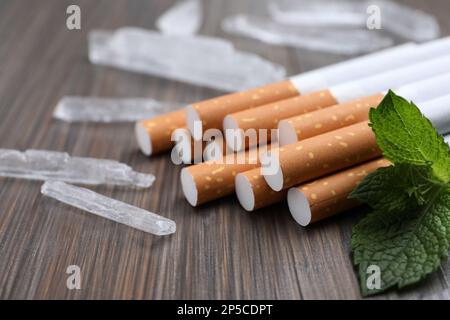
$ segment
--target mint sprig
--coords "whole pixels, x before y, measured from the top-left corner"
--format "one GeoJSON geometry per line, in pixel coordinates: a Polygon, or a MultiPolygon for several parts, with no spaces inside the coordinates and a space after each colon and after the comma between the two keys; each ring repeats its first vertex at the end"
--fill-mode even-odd
{"type": "Polygon", "coordinates": [[[438,134],[428,119],[424,117],[416,106],[390,91],[377,108],[370,111],[370,124],[376,136],[377,143],[382,150],[384,156],[392,162],[393,166],[380,169],[366,177],[352,193],[349,197],[371,206],[373,211],[354,227],[351,245],[355,263],[358,267],[362,295],[376,294],[394,287],[401,288],[418,282],[437,269],[442,261],[447,259],[450,245],[450,188],[448,184],[450,177],[450,148],[438,134]],[[368,280],[372,273],[368,271],[370,266],[378,266],[380,279],[379,286],[368,286],[368,280]]]}
{"type": "Polygon", "coordinates": [[[447,182],[450,180],[450,149],[441,136],[440,137],[429,120],[423,116],[417,106],[392,92],[390,91],[377,108],[372,108],[369,114],[370,124],[376,136],[378,146],[383,150],[384,156],[395,164],[404,163],[422,165],[431,165],[436,177],[442,181],[447,182]]]}
{"type": "Polygon", "coordinates": [[[432,199],[423,206],[417,206],[414,210],[394,211],[390,212],[384,211],[375,211],[363,219],[354,229],[352,240],[352,247],[354,251],[354,263],[359,265],[359,277],[363,295],[373,295],[395,286],[401,288],[418,282],[437,269],[442,262],[447,259],[450,242],[450,191],[447,187],[437,190],[432,199]],[[381,284],[380,288],[371,288],[367,287],[368,269],[372,264],[380,267],[381,284]]]}

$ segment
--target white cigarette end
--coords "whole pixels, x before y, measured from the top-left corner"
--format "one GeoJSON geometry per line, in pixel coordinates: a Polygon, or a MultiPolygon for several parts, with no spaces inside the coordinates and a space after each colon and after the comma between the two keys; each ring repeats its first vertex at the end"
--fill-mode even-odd
{"type": "Polygon", "coordinates": [[[135,133],[138,145],[143,154],[147,155],[145,156],[150,156],[152,153],[152,147],[151,138],[149,134],[144,125],[140,122],[136,122],[135,129],[135,133]]]}
{"type": "Polygon", "coordinates": [[[276,173],[265,174],[262,172],[263,175],[266,182],[272,190],[277,191],[277,192],[282,190],[283,188],[284,181],[283,174],[281,167],[277,167],[276,173]]]}
{"type": "Polygon", "coordinates": [[[241,205],[245,210],[250,212],[254,210],[255,204],[255,198],[251,184],[247,178],[244,174],[238,174],[235,179],[235,185],[237,198],[241,205]]]}
{"type": "Polygon", "coordinates": [[[304,193],[296,188],[292,188],[288,191],[287,200],[289,209],[292,216],[296,222],[302,226],[306,226],[310,224],[311,220],[311,211],[309,202],[304,193]]]}
{"type": "Polygon", "coordinates": [[[279,133],[279,146],[283,146],[291,144],[298,142],[298,137],[297,133],[295,129],[289,122],[285,120],[281,120],[278,124],[279,133]]]}
{"type": "Polygon", "coordinates": [[[223,125],[223,129],[225,133],[226,141],[227,144],[229,148],[235,152],[243,151],[244,147],[244,138],[242,130],[240,130],[239,126],[235,119],[230,115],[228,115],[224,118],[223,125]]]}
{"type": "Polygon", "coordinates": [[[202,132],[202,130],[195,130],[195,124],[197,121],[201,121],[200,117],[197,111],[192,105],[188,105],[186,108],[186,118],[187,126],[192,135],[193,136],[194,140],[198,141],[203,139],[202,132]]]}
{"type": "MultiPolygon", "coordinates": [[[[206,145],[203,153],[204,161],[213,161],[222,159],[224,155],[223,151],[223,147],[219,146],[221,145],[215,141],[214,141],[212,142],[211,142],[206,145]]],[[[221,143],[225,143],[222,140],[221,143]]]]}
{"type": "Polygon", "coordinates": [[[183,192],[186,199],[193,207],[197,206],[198,198],[198,192],[197,187],[193,178],[193,177],[185,167],[181,171],[180,178],[183,192]]]}
{"type": "Polygon", "coordinates": [[[192,163],[191,146],[191,135],[189,131],[187,129],[183,128],[179,128],[174,130],[172,134],[172,140],[176,143],[174,149],[175,147],[176,154],[181,161],[185,164],[190,164],[192,163]]]}

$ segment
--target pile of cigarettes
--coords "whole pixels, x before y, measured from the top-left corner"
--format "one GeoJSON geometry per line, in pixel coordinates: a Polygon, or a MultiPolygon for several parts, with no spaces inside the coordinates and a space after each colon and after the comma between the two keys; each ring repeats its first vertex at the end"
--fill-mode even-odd
{"type": "Polygon", "coordinates": [[[180,110],[136,123],[135,132],[139,147],[145,155],[149,156],[172,150],[173,160],[177,163],[193,164],[182,168],[180,177],[182,188],[187,201],[194,207],[234,193],[245,210],[252,211],[286,200],[293,218],[302,226],[327,218],[357,205],[354,201],[348,199],[348,195],[363,178],[378,168],[389,166],[390,162],[383,158],[373,133],[368,124],[369,110],[380,103],[389,89],[406,99],[414,101],[442,135],[450,131],[450,37],[422,44],[408,43],[389,49],[304,73],[284,81],[243,92],[235,93],[192,104],[180,110]]]}

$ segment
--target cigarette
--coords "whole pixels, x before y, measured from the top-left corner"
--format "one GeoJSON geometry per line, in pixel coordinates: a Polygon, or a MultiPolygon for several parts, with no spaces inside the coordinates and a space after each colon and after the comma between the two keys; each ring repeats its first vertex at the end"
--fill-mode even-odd
{"type": "MultiPolygon", "coordinates": [[[[319,221],[337,214],[349,209],[359,204],[357,201],[348,199],[348,196],[361,181],[369,174],[382,167],[387,167],[392,164],[387,160],[382,157],[377,159],[361,164],[340,172],[323,177],[311,182],[289,189],[287,196],[288,205],[291,213],[296,222],[303,226],[319,221]]],[[[446,143],[450,143],[450,134],[444,137],[446,143]]]]}
{"type": "Polygon", "coordinates": [[[421,45],[406,44],[361,57],[342,62],[297,75],[283,82],[245,92],[225,96],[193,104],[187,107],[187,125],[196,140],[201,140],[199,133],[194,133],[194,121],[202,121],[203,130],[214,128],[221,129],[225,115],[238,112],[288,98],[325,90],[335,85],[356,79],[360,79],[375,74],[413,64],[431,57],[443,56],[450,48],[450,38],[444,38],[421,45]]]}
{"type": "Polygon", "coordinates": [[[207,141],[201,140],[194,140],[191,135],[190,131],[186,128],[178,128],[173,131],[172,135],[172,139],[176,144],[172,150],[173,162],[176,164],[188,164],[199,163],[205,161],[212,161],[222,159],[225,155],[235,153],[228,148],[221,134],[207,139],[207,141]]]}
{"type": "Polygon", "coordinates": [[[359,183],[369,174],[379,168],[389,166],[390,162],[384,158],[379,158],[337,173],[323,177],[312,182],[289,189],[287,199],[290,212],[295,221],[303,227],[332,216],[349,209],[358,205],[358,201],[348,199],[348,196],[359,183]]]}
{"type": "Polygon", "coordinates": [[[224,118],[227,114],[239,111],[244,109],[251,108],[270,103],[276,101],[297,96],[300,94],[298,90],[290,80],[280,82],[243,92],[231,94],[200,102],[187,106],[187,121],[188,127],[193,135],[194,139],[198,140],[202,139],[197,130],[194,130],[194,123],[201,120],[203,129],[204,130],[213,128],[218,129],[222,129],[222,123],[224,118]]]}
{"type": "Polygon", "coordinates": [[[138,121],[135,126],[135,134],[140,150],[147,156],[158,154],[169,150],[173,147],[174,143],[171,139],[173,131],[178,128],[185,127],[186,125],[186,113],[184,108],[180,110],[169,113],[146,120],[138,121]]]}
{"type": "MultiPolygon", "coordinates": [[[[223,125],[226,134],[225,134],[229,147],[236,151],[244,150],[247,147],[252,147],[260,142],[256,139],[246,139],[246,132],[276,129],[280,120],[289,118],[335,105],[345,103],[363,97],[382,94],[382,92],[391,88],[396,88],[425,79],[435,77],[450,72],[450,55],[432,59],[413,65],[391,70],[361,79],[333,86],[326,90],[321,92],[304,95],[282,101],[227,115],[224,120],[223,125]]],[[[264,144],[270,142],[270,135],[268,135],[266,141],[262,141],[264,144]]]]}
{"type": "Polygon", "coordinates": [[[174,141],[175,145],[172,150],[174,151],[172,153],[175,164],[179,164],[183,163],[186,164],[190,164],[200,162],[202,162],[203,156],[203,151],[206,146],[206,143],[202,141],[195,141],[191,136],[190,131],[186,128],[178,128],[173,131],[172,136],[172,140],[174,141]]]}
{"type": "Polygon", "coordinates": [[[423,114],[432,122],[436,129],[440,134],[450,133],[450,116],[449,112],[450,100],[450,94],[448,94],[443,96],[430,100],[420,104],[420,108],[423,114]]]}
{"type": "Polygon", "coordinates": [[[278,123],[279,135],[279,142],[281,147],[290,144],[331,131],[353,124],[367,120],[370,108],[378,106],[384,97],[381,93],[371,96],[336,105],[325,109],[312,112],[282,120],[278,123]]]}
{"type": "Polygon", "coordinates": [[[276,129],[279,121],[290,116],[308,113],[317,110],[337,104],[338,102],[328,90],[322,91],[279,101],[259,107],[242,111],[237,113],[230,114],[225,117],[223,123],[227,145],[234,151],[241,151],[260,143],[265,143],[262,140],[259,129],[266,129],[267,131],[265,139],[269,142],[272,141],[271,133],[270,129],[276,129]],[[250,139],[249,134],[245,135],[245,131],[251,129],[256,130],[256,139],[250,139]]]}
{"type": "Polygon", "coordinates": [[[206,144],[204,154],[204,160],[207,161],[219,160],[227,155],[234,153],[235,152],[230,149],[229,149],[223,137],[219,137],[217,136],[206,144]]]}
{"type": "MultiPolygon", "coordinates": [[[[356,123],[367,120],[370,108],[377,107],[385,95],[380,93],[363,98],[350,101],[346,103],[336,105],[329,108],[282,120],[278,123],[279,137],[279,144],[282,146],[286,145],[356,123]]],[[[450,73],[415,82],[393,90],[398,94],[406,99],[418,103],[419,108],[427,118],[435,124],[438,130],[445,130],[448,126],[448,119],[450,114],[445,115],[446,105],[450,104],[450,100],[443,98],[434,101],[431,106],[427,106],[427,102],[445,94],[450,94],[450,73]]]]}
{"type": "Polygon", "coordinates": [[[265,150],[274,148],[276,146],[264,146],[264,148],[250,150],[246,152],[229,154],[219,160],[208,161],[181,169],[180,177],[183,193],[188,202],[194,207],[231,194],[235,191],[235,176],[239,173],[251,170],[260,167],[260,155],[265,150]]]}
{"type": "Polygon", "coordinates": [[[377,145],[375,137],[371,129],[366,121],[359,123],[329,132],[292,144],[285,146],[279,148],[278,157],[270,157],[268,163],[273,170],[269,171],[261,171],[268,185],[275,191],[280,191],[307,181],[375,158],[381,156],[381,151],[377,145]]]}
{"type": "Polygon", "coordinates": [[[264,178],[261,174],[260,169],[256,168],[251,170],[240,173],[236,175],[235,184],[235,189],[238,200],[242,207],[247,211],[251,212],[258,209],[269,206],[269,205],[280,202],[286,199],[287,194],[287,190],[283,190],[279,192],[272,190],[267,184],[264,178]]]}

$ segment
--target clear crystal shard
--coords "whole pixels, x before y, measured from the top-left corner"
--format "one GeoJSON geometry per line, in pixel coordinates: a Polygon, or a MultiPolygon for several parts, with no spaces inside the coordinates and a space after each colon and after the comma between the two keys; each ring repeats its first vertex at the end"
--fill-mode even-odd
{"type": "MultiPolygon", "coordinates": [[[[435,17],[422,11],[397,3],[390,1],[377,0],[374,3],[379,5],[382,17],[382,27],[389,31],[407,39],[413,40],[419,42],[431,40],[439,37],[440,33],[439,25],[435,17]]],[[[371,4],[367,1],[367,5],[371,4]]]]}
{"type": "Polygon", "coordinates": [[[168,235],[176,232],[176,225],[174,221],[163,217],[156,214],[119,201],[99,194],[87,189],[56,181],[48,181],[43,184],[41,191],[42,194],[60,201],[64,203],[105,218],[137,229],[149,233],[157,235],[168,235]]]}
{"type": "Polygon", "coordinates": [[[123,28],[115,32],[99,31],[92,31],[89,36],[89,55],[91,63],[110,66],[130,71],[153,75],[226,91],[234,91],[248,89],[284,79],[285,75],[284,68],[261,58],[256,55],[235,50],[232,44],[226,40],[202,36],[185,37],[181,36],[165,35],[156,32],[135,28],[123,28]]]}
{"type": "Polygon", "coordinates": [[[156,20],[156,27],[164,34],[183,35],[192,35],[197,33],[201,26],[203,19],[203,10],[201,0],[184,0],[177,3],[156,20]]]}
{"type": "Polygon", "coordinates": [[[70,122],[131,122],[143,119],[151,118],[172,109],[182,108],[182,104],[172,104],[164,103],[151,99],[138,98],[128,99],[112,99],[92,97],[86,97],[68,96],[62,98],[55,109],[53,116],[58,119],[70,122]]]}
{"type": "Polygon", "coordinates": [[[366,24],[367,16],[365,3],[361,1],[333,0],[278,0],[269,2],[269,12],[273,20],[279,23],[289,25],[314,27],[327,26],[337,26],[360,27],[366,24]]]}
{"type": "Polygon", "coordinates": [[[342,54],[353,54],[364,53],[378,50],[389,46],[393,44],[393,39],[382,35],[375,31],[359,29],[355,30],[351,29],[327,28],[303,28],[296,26],[284,25],[274,21],[266,17],[242,15],[236,15],[225,19],[222,24],[222,28],[229,33],[246,36],[252,38],[268,43],[278,45],[287,45],[296,47],[342,54]]]}
{"type": "Polygon", "coordinates": [[[101,184],[125,186],[133,186],[141,188],[148,188],[153,184],[155,177],[150,174],[145,174],[133,171],[132,168],[125,164],[113,160],[77,157],[71,157],[66,153],[42,150],[29,150],[22,152],[16,150],[4,149],[0,149],[0,176],[33,180],[53,180],[92,185],[97,185],[101,184]]]}
{"type": "Polygon", "coordinates": [[[384,29],[407,39],[420,42],[430,40],[438,37],[440,33],[439,26],[435,17],[424,12],[405,5],[385,0],[362,1],[358,0],[304,0],[300,1],[296,0],[278,0],[270,2],[269,11],[272,19],[278,23],[288,25],[303,27],[332,27],[334,26],[360,28],[367,28],[367,23],[370,15],[375,13],[374,8],[379,10],[381,21],[381,29],[384,29]]]}

